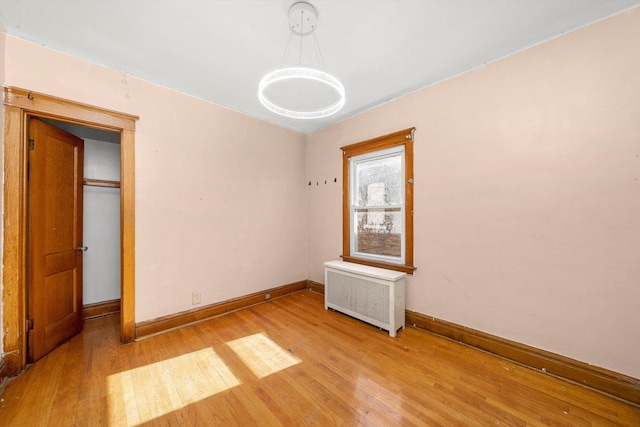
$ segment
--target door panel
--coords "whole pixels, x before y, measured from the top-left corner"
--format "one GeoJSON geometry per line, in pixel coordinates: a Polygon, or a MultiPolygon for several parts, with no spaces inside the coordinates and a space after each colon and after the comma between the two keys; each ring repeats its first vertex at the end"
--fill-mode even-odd
{"type": "Polygon", "coordinates": [[[73,273],[71,269],[63,272],[45,277],[44,283],[45,293],[45,298],[47,307],[45,320],[45,324],[52,325],[65,320],[69,313],[73,312],[73,273]]]}
{"type": "Polygon", "coordinates": [[[29,332],[28,347],[30,361],[35,361],[78,332],[82,329],[82,251],[77,250],[82,244],[83,140],[37,119],[30,119],[29,133],[32,147],[29,151],[29,226],[28,234],[29,256],[28,262],[29,282],[29,317],[32,321],[32,328],[29,332]]]}

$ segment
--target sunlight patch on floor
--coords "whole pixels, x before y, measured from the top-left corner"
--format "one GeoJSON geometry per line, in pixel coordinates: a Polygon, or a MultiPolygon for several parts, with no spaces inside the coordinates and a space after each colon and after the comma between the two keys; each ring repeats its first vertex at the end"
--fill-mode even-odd
{"type": "Polygon", "coordinates": [[[128,370],[107,377],[110,425],[135,425],[147,422],[241,384],[224,362],[212,348],[206,348],[201,350],[128,370]],[[144,384],[144,390],[140,391],[140,384],[144,384]]]}
{"type": "Polygon", "coordinates": [[[290,350],[286,350],[273,341],[263,333],[259,333],[232,341],[226,343],[236,354],[255,374],[259,378],[263,378],[274,373],[295,365],[302,361],[292,354],[290,350]]]}

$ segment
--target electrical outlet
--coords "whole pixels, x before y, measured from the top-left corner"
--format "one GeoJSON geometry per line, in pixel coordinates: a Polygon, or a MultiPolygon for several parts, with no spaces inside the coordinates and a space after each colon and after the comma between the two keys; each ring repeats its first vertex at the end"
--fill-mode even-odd
{"type": "Polygon", "coordinates": [[[268,293],[266,294],[265,295],[265,300],[271,299],[270,298],[270,294],[268,293]]]}
{"type": "Polygon", "coordinates": [[[201,293],[199,292],[195,292],[193,293],[192,294],[192,305],[196,305],[201,303],[201,293]]]}

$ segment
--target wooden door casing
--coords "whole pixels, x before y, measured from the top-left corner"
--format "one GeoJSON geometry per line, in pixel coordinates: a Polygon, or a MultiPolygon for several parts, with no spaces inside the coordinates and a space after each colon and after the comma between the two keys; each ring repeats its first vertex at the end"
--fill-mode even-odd
{"type": "Polygon", "coordinates": [[[135,316],[135,122],[140,118],[134,115],[106,109],[21,88],[8,86],[3,88],[4,117],[4,143],[3,147],[4,169],[4,198],[3,211],[4,215],[2,287],[2,299],[4,303],[2,322],[4,353],[4,365],[0,364],[0,379],[16,375],[27,366],[27,269],[27,158],[28,134],[25,130],[29,117],[51,118],[80,125],[119,132],[121,137],[121,284],[120,338],[123,343],[134,342],[136,333],[135,316]]]}

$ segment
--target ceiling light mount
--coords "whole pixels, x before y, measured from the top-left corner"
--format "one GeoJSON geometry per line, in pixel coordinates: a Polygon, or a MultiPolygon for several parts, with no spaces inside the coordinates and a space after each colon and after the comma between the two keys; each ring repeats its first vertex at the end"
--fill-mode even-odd
{"type": "Polygon", "coordinates": [[[289,10],[289,27],[294,34],[302,36],[308,35],[314,32],[317,25],[317,11],[312,5],[306,2],[299,2],[292,5],[289,10]]]}
{"type": "MultiPolygon", "coordinates": [[[[290,7],[288,15],[288,25],[293,35],[298,36],[300,44],[298,65],[285,67],[282,63],[281,68],[274,70],[263,77],[259,84],[258,97],[263,106],[276,114],[297,119],[315,119],[329,116],[335,113],[345,105],[345,91],[341,82],[331,74],[319,69],[302,65],[303,38],[312,35],[317,58],[319,59],[319,65],[323,65],[323,60],[315,32],[318,18],[316,9],[310,4],[304,1],[295,3],[290,7]],[[315,105],[313,101],[315,97],[320,99],[315,105]],[[314,104],[312,108],[308,106],[314,104]]],[[[287,56],[292,37],[290,37],[285,52],[283,63],[287,56]]]]}

